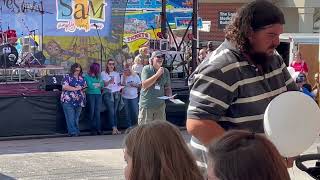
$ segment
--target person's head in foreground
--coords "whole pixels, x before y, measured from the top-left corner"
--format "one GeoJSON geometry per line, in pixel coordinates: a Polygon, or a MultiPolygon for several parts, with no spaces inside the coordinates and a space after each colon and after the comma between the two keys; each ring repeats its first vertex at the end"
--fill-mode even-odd
{"type": "Polygon", "coordinates": [[[272,142],[262,135],[254,134],[251,132],[236,130],[228,132],[219,139],[209,145],[208,156],[208,180],[290,180],[290,179],[284,160],[272,142]]]}
{"type": "Polygon", "coordinates": [[[201,174],[190,151],[187,146],[179,130],[173,125],[165,121],[153,121],[153,122],[135,127],[129,133],[126,137],[124,144],[125,148],[124,153],[124,157],[127,164],[125,168],[125,176],[126,180],[199,180],[203,179],[201,174]]]}
{"type": "Polygon", "coordinates": [[[265,0],[256,0],[252,2],[247,4],[240,8],[236,14],[233,18],[232,22],[227,26],[226,31],[226,39],[230,41],[242,52],[249,55],[254,63],[262,66],[268,63],[268,58],[273,55],[276,48],[280,43],[279,37],[282,32],[283,34],[283,24],[285,24],[284,16],[281,10],[270,2],[265,0]]]}

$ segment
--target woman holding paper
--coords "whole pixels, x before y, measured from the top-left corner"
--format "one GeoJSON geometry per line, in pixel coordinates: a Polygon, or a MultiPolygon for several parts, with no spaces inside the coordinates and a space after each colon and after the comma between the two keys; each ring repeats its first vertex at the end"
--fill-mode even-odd
{"type": "Polygon", "coordinates": [[[116,70],[115,65],[115,61],[112,59],[108,59],[105,71],[101,73],[102,80],[103,80],[105,85],[104,90],[104,94],[105,92],[108,97],[109,98],[104,98],[106,102],[104,103],[107,105],[108,111],[108,118],[112,127],[113,131],[112,132],[113,135],[120,134],[122,133],[117,129],[117,119],[118,109],[120,101],[121,95],[120,96],[120,91],[122,87],[120,85],[120,75],[116,70]]]}
{"type": "Polygon", "coordinates": [[[100,135],[104,134],[102,133],[100,117],[101,96],[101,89],[103,88],[104,84],[101,78],[100,77],[100,66],[98,63],[94,63],[90,66],[88,74],[83,78],[87,81],[86,82],[88,87],[86,92],[87,96],[87,102],[89,113],[89,120],[91,124],[91,135],[100,135]]]}
{"type": "Polygon", "coordinates": [[[138,90],[141,86],[141,81],[138,74],[133,71],[130,67],[129,64],[126,64],[125,67],[123,74],[121,77],[121,85],[124,86],[122,93],[123,101],[124,101],[126,114],[127,126],[129,129],[132,125],[136,124],[138,116],[138,90]]]}
{"type": "Polygon", "coordinates": [[[70,73],[64,76],[61,97],[61,101],[66,120],[67,128],[69,136],[79,136],[80,132],[79,127],[79,119],[82,109],[85,105],[85,95],[84,90],[87,86],[86,82],[83,77],[82,74],[82,67],[77,63],[76,63],[72,65],[70,69],[70,73]]]}

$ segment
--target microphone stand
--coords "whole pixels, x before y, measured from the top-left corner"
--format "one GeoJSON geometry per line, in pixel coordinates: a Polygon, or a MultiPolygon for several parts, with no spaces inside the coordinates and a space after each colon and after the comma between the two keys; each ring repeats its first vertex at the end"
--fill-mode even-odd
{"type": "Polygon", "coordinates": [[[52,12],[44,11],[43,2],[42,0],[40,1],[41,7],[41,11],[39,11],[41,14],[41,53],[43,50],[43,40],[44,34],[43,36],[44,32],[43,34],[44,24],[44,17],[43,17],[45,13],[48,14],[53,14],[52,12]]]}
{"type": "Polygon", "coordinates": [[[100,61],[101,69],[100,67],[102,73],[103,70],[102,66],[103,58],[103,53],[105,52],[102,42],[98,27],[96,27],[98,26],[94,24],[94,25],[96,29],[97,34],[100,42],[100,61]]]}
{"type": "Polygon", "coordinates": [[[4,82],[7,82],[7,58],[8,60],[7,53],[7,49],[5,48],[3,49],[4,61],[4,76],[3,74],[4,78],[4,82]]]}
{"type": "Polygon", "coordinates": [[[44,14],[53,14],[52,12],[44,11],[43,2],[42,0],[40,2],[41,6],[41,10],[34,9],[32,8],[24,7],[24,10],[31,10],[33,13],[33,11],[35,12],[39,12],[41,15],[41,36],[40,41],[41,45],[40,48],[41,46],[41,51],[43,51],[43,38],[44,34],[43,36],[44,32],[43,34],[44,24],[44,14]]]}

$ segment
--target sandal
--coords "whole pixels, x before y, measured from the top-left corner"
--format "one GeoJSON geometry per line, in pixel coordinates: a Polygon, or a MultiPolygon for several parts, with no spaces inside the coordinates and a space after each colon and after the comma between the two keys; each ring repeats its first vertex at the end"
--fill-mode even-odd
{"type": "Polygon", "coordinates": [[[112,132],[112,135],[117,135],[121,134],[120,130],[119,132],[117,128],[114,128],[112,132]]]}

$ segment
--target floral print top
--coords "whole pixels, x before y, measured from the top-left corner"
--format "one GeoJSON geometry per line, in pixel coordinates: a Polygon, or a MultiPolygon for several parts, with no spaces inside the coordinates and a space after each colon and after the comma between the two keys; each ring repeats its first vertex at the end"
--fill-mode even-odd
{"type": "MultiPolygon", "coordinates": [[[[70,91],[63,90],[61,96],[61,102],[64,103],[69,103],[76,107],[84,107],[85,105],[85,95],[84,90],[70,91]]],[[[83,87],[87,87],[86,82],[82,76],[79,76],[78,80],[76,77],[68,75],[65,75],[62,82],[62,86],[67,85],[74,87],[79,86],[83,87]]]]}

